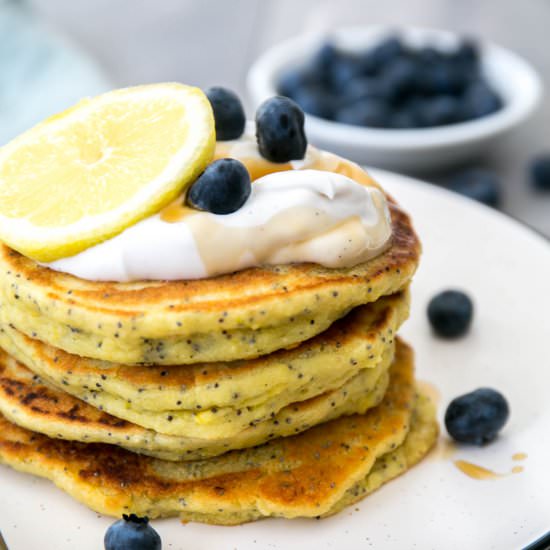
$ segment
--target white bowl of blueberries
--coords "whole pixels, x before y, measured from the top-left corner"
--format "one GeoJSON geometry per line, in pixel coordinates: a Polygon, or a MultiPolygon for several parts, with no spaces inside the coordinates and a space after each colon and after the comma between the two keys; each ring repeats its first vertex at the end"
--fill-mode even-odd
{"type": "Polygon", "coordinates": [[[306,113],[307,134],[313,144],[359,162],[404,171],[426,171],[458,164],[475,158],[496,141],[528,118],[542,96],[542,83],[531,66],[514,53],[490,43],[479,43],[447,31],[409,28],[398,33],[385,27],[351,27],[336,30],[329,35],[302,35],[283,42],[264,53],[251,67],[246,81],[254,107],[275,94],[288,96],[299,104],[306,113]]]}

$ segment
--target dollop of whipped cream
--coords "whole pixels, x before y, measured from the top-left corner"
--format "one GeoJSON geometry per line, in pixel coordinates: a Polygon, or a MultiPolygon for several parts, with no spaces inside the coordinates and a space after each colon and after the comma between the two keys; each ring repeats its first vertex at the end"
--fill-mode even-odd
{"type": "Polygon", "coordinates": [[[253,181],[251,195],[241,209],[231,214],[220,215],[183,208],[179,219],[169,221],[160,213],[142,220],[111,239],[76,254],[44,265],[52,269],[95,281],[115,281],[199,279],[234,272],[253,266],[311,262],[332,268],[354,266],[380,254],[390,244],[391,222],[386,198],[379,189],[361,184],[341,174],[320,170],[302,169],[271,173],[253,181]]]}

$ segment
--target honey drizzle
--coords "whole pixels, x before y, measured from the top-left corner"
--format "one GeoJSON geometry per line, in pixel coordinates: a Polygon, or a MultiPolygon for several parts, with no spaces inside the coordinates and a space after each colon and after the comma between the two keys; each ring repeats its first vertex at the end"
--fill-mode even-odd
{"type": "Polygon", "coordinates": [[[162,220],[168,223],[175,223],[180,221],[188,216],[196,213],[196,211],[190,208],[184,204],[184,200],[181,196],[167,206],[160,212],[160,216],[162,220]]]}
{"type": "MultiPolygon", "coordinates": [[[[380,188],[373,179],[358,165],[331,153],[315,150],[313,161],[305,168],[310,169],[335,172],[348,177],[363,185],[380,188]]],[[[263,176],[282,171],[291,171],[295,169],[290,163],[275,163],[259,157],[232,155],[232,147],[223,142],[217,142],[213,160],[224,158],[236,158],[244,164],[249,172],[252,183],[263,176]]],[[[185,198],[181,196],[160,211],[160,218],[167,223],[175,223],[194,213],[194,210],[185,205],[185,198]]]]}
{"type": "Polygon", "coordinates": [[[462,460],[456,460],[454,463],[457,468],[469,477],[473,479],[479,480],[496,479],[503,476],[502,475],[481,466],[462,460]]]}
{"type": "MultiPolygon", "coordinates": [[[[472,479],[480,480],[495,479],[505,477],[509,474],[505,474],[498,473],[478,465],[462,460],[456,460],[454,463],[458,469],[472,479]]],[[[520,465],[516,465],[511,469],[510,474],[515,474],[518,474],[523,472],[525,468],[520,465]]],[[[523,453],[517,453],[511,457],[515,460],[523,460],[527,455],[523,453]],[[513,458],[518,457],[520,458],[513,458]]]]}
{"type": "Polygon", "coordinates": [[[522,461],[526,459],[527,459],[528,455],[526,453],[522,453],[521,452],[517,453],[514,453],[516,454],[512,455],[512,459],[515,461],[522,461]]]}

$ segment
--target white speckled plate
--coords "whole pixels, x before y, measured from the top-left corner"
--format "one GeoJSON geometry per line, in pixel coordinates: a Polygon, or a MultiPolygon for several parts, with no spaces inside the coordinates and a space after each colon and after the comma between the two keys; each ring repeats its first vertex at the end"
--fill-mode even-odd
{"type": "MultiPolygon", "coordinates": [[[[483,385],[498,388],[509,398],[512,417],[497,442],[483,449],[463,447],[450,452],[443,437],[438,448],[422,463],[357,505],[327,520],[268,520],[237,527],[214,527],[195,524],[182,525],[176,519],[153,522],[162,537],[164,550],[259,549],[309,550],[336,549],[502,550],[523,548],[550,529],[550,439],[548,435],[550,421],[550,244],[538,235],[499,213],[434,187],[390,173],[376,171],[379,180],[413,216],[424,245],[424,257],[413,287],[413,314],[402,333],[416,348],[418,376],[429,381],[440,391],[440,418],[450,398],[483,385]],[[460,341],[441,341],[432,336],[425,315],[426,304],[435,292],[450,287],[464,288],[475,300],[476,315],[471,333],[460,341]],[[456,459],[465,460],[505,475],[484,481],[471,479],[453,465],[456,459]],[[522,462],[511,459],[516,452],[528,455],[522,462]],[[523,467],[522,473],[510,473],[517,466],[523,467]]],[[[102,547],[102,536],[112,519],[101,517],[79,505],[48,482],[22,475],[0,466],[0,527],[10,550],[96,550],[102,547]]]]}

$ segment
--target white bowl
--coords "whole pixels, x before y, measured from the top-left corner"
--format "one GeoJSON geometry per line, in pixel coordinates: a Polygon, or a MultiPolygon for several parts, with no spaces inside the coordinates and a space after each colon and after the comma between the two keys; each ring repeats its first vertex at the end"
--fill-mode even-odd
{"type": "MultiPolygon", "coordinates": [[[[459,163],[476,157],[499,139],[528,118],[541,98],[542,92],[541,80],[532,67],[515,53],[490,43],[482,43],[482,68],[487,80],[503,98],[504,106],[498,112],[476,120],[439,127],[416,129],[380,129],[360,127],[326,120],[310,115],[306,115],[306,128],[309,142],[361,163],[408,172],[427,171],[459,163]]],[[[250,68],[247,78],[248,91],[255,107],[267,98],[276,95],[276,83],[285,70],[303,64],[327,37],[327,33],[298,36],[276,45],[263,54],[250,68]]],[[[395,34],[395,29],[368,26],[340,28],[330,33],[329,37],[341,48],[348,51],[358,51],[376,43],[389,34],[395,34]]],[[[458,43],[459,35],[448,31],[414,28],[406,28],[399,33],[407,43],[413,46],[431,45],[443,49],[451,49],[458,43]]]]}

